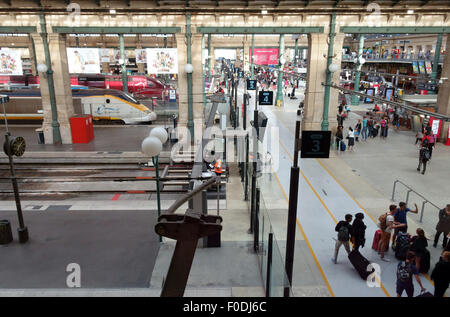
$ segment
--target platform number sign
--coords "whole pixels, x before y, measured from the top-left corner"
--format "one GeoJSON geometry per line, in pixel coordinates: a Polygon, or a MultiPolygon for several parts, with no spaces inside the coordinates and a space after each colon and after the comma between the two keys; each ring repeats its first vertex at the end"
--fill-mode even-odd
{"type": "Polygon", "coordinates": [[[257,86],[256,82],[258,81],[254,80],[247,80],[247,90],[256,90],[256,84],[257,86]]]}
{"type": "Polygon", "coordinates": [[[239,70],[238,72],[238,76],[239,78],[243,78],[244,77],[244,73],[243,70],[239,70]]]}
{"type": "Polygon", "coordinates": [[[273,105],[273,91],[262,91],[260,92],[259,93],[259,105],[273,105]]]}
{"type": "Polygon", "coordinates": [[[331,131],[302,131],[301,158],[329,158],[330,147],[331,135],[331,131]]]}

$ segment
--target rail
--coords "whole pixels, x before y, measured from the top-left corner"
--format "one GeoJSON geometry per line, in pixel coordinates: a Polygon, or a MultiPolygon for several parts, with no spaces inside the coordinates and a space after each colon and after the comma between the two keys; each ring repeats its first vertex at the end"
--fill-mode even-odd
{"type": "Polygon", "coordinates": [[[394,201],[395,195],[395,191],[397,183],[399,183],[406,187],[408,189],[406,197],[406,202],[405,200],[406,205],[408,204],[409,196],[411,192],[413,192],[418,196],[423,199],[421,212],[419,221],[422,222],[424,211],[425,205],[428,203],[439,210],[442,209],[419,193],[403,182],[398,179],[394,181],[393,188],[392,196],[391,200],[394,201]]]}

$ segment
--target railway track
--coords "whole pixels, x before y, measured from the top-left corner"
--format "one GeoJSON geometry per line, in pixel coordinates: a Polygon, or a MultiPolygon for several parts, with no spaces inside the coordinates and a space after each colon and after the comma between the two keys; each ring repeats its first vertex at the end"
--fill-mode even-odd
{"type": "MultiPolygon", "coordinates": [[[[33,162],[15,162],[16,181],[18,183],[21,199],[33,198],[56,199],[73,198],[83,196],[93,197],[108,194],[139,194],[150,195],[156,192],[156,185],[155,168],[139,162],[104,162],[100,164],[88,161],[72,163],[64,162],[53,163],[48,161],[33,160],[33,162]]],[[[164,163],[159,166],[160,170],[161,194],[187,193],[190,180],[189,174],[192,169],[192,164],[178,164],[170,166],[164,163]]],[[[11,177],[8,164],[0,163],[0,199],[6,200],[14,198],[11,183],[11,177]]],[[[226,182],[226,176],[223,176],[222,184],[226,182]]],[[[198,179],[207,179],[210,177],[199,177],[198,179]]]]}

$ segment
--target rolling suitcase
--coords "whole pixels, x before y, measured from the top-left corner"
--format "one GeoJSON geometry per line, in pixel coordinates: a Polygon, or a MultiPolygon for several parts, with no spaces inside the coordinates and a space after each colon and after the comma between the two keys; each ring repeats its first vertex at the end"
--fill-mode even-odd
{"type": "MultiPolygon", "coordinates": [[[[375,233],[374,235],[372,247],[375,251],[378,251],[378,245],[381,238],[381,233],[382,233],[381,229],[378,229],[375,233]]],[[[389,246],[386,246],[385,248],[385,252],[387,252],[389,248],[389,246]]]]}
{"type": "Polygon", "coordinates": [[[355,250],[354,250],[350,252],[349,256],[348,256],[350,261],[357,271],[360,276],[363,280],[367,280],[367,278],[370,274],[374,272],[375,270],[373,267],[371,271],[370,270],[369,272],[367,268],[370,263],[359,251],[355,250]]]}

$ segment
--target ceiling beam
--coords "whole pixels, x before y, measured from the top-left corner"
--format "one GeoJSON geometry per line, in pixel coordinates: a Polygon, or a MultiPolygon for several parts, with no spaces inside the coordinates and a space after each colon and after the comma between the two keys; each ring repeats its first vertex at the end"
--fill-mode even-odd
{"type": "Polygon", "coordinates": [[[196,29],[198,33],[209,34],[295,34],[318,33],[324,33],[324,27],[197,27],[196,29]]]}
{"type": "Polygon", "coordinates": [[[396,27],[354,27],[342,26],[339,31],[343,33],[354,34],[431,34],[446,33],[450,33],[450,27],[404,27],[400,26],[396,27]]]}
{"type": "Polygon", "coordinates": [[[57,26],[53,26],[52,29],[54,33],[69,34],[172,34],[181,32],[181,27],[73,27],[57,26]]]}

